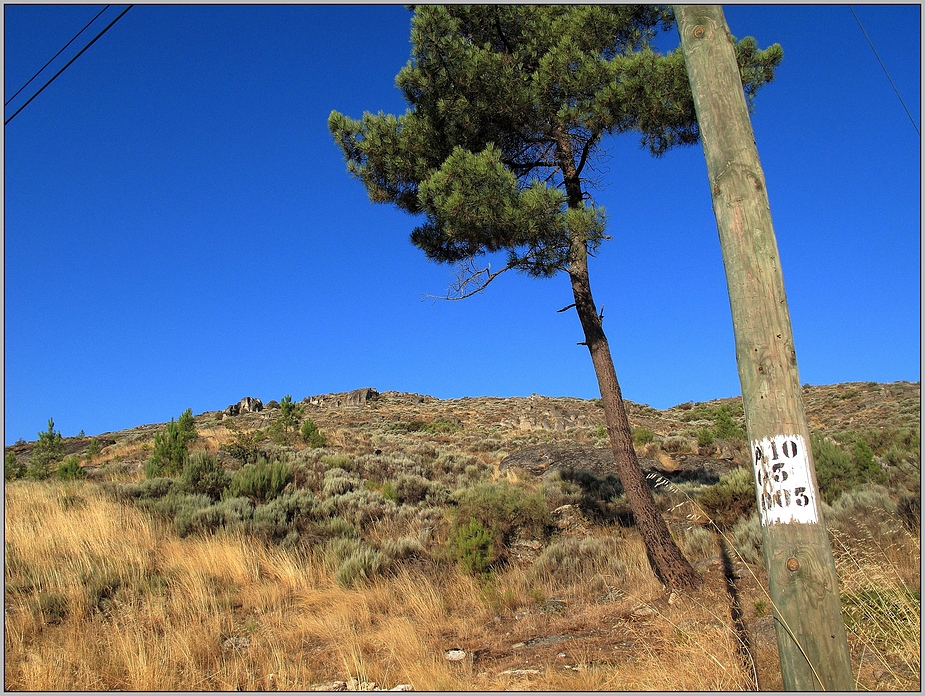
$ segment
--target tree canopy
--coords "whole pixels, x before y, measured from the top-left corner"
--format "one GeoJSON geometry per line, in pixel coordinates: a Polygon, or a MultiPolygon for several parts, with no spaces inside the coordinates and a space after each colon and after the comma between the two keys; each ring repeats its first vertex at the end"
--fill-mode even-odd
{"type": "MultiPolygon", "coordinates": [[[[411,241],[435,262],[471,264],[477,256],[503,251],[508,255],[503,270],[515,269],[537,277],[547,277],[568,269],[576,238],[584,241],[584,251],[593,253],[604,238],[605,214],[588,196],[594,163],[605,136],[634,131],[652,154],[659,157],[675,146],[697,144],[700,135],[681,49],[662,55],[651,44],[659,32],[671,29],[675,18],[669,7],[646,5],[451,5],[415,7],[412,27],[413,55],[396,80],[410,107],[402,116],[366,113],[358,120],[332,111],[328,126],[344,153],[349,171],[363,182],[372,201],[391,203],[426,220],[411,233],[411,241]]],[[[771,80],[783,54],[778,44],[760,51],[752,38],[735,43],[745,93],[750,102],[759,88],[771,80]]],[[[473,271],[478,289],[499,274],[473,271]]]]}

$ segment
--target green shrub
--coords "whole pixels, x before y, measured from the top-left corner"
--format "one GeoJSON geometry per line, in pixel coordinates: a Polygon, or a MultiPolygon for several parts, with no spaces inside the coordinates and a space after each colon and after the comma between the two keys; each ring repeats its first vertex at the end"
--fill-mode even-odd
{"type": "Polygon", "coordinates": [[[227,498],[245,497],[257,504],[266,502],[278,496],[292,480],[293,474],[291,466],[287,463],[279,461],[268,462],[264,457],[259,457],[256,463],[246,465],[234,473],[225,492],[227,498]]]}
{"type": "Polygon", "coordinates": [[[190,409],[186,409],[180,417],[179,421],[171,420],[163,431],[158,432],[155,436],[152,454],[145,465],[145,473],[148,478],[179,475],[188,459],[188,443],[198,436],[196,432],[190,409]]]}
{"type": "Polygon", "coordinates": [[[257,506],[253,513],[253,531],[269,539],[283,539],[293,532],[297,533],[308,528],[310,524],[321,516],[320,502],[311,491],[303,489],[284,493],[265,504],[257,506]]]}
{"type": "Polygon", "coordinates": [[[186,491],[194,493],[199,493],[209,496],[213,501],[221,498],[223,492],[230,482],[230,478],[228,474],[217,462],[216,458],[204,452],[197,452],[190,456],[184,465],[180,481],[186,491]]]}
{"type": "Polygon", "coordinates": [[[549,483],[559,483],[560,488],[559,495],[564,498],[559,504],[567,502],[576,502],[584,512],[597,517],[607,517],[611,511],[611,503],[625,492],[622,483],[618,477],[609,474],[602,477],[586,470],[564,467],[553,474],[549,483]]]}
{"type": "Polygon", "coordinates": [[[395,503],[385,498],[380,492],[359,487],[341,494],[334,495],[324,502],[324,509],[330,514],[337,515],[361,529],[372,523],[392,516],[397,513],[398,509],[395,503]]]}
{"type": "Polygon", "coordinates": [[[500,557],[498,541],[493,533],[473,518],[470,518],[469,522],[456,527],[455,532],[450,540],[453,556],[463,569],[474,574],[486,573],[490,568],[500,557]]]}
{"type": "Polygon", "coordinates": [[[20,462],[16,455],[11,451],[6,453],[5,458],[4,476],[6,481],[10,481],[21,478],[26,474],[26,468],[25,464],[20,462]]]}
{"type": "Polygon", "coordinates": [[[703,428],[705,429],[699,429],[696,434],[699,447],[708,447],[714,443],[714,437],[713,432],[709,429],[703,428]]]}
{"type": "Polygon", "coordinates": [[[192,516],[196,511],[210,507],[213,503],[209,497],[201,494],[191,494],[181,493],[173,490],[162,497],[154,498],[139,497],[136,501],[137,506],[168,520],[173,520],[178,532],[182,534],[188,533],[192,516]]]}
{"type": "Polygon", "coordinates": [[[61,461],[64,457],[64,447],[61,433],[55,430],[53,418],[48,419],[48,429],[44,432],[38,432],[38,440],[33,447],[25,475],[29,478],[40,480],[46,479],[51,473],[53,465],[61,461]]]}
{"type": "Polygon", "coordinates": [[[190,407],[182,413],[177,422],[177,427],[182,438],[187,444],[199,437],[195,427],[195,423],[190,407]]]}
{"type": "Polygon", "coordinates": [[[85,457],[88,463],[92,463],[95,458],[101,453],[101,447],[98,439],[94,437],[91,440],[85,453],[85,457]]]}
{"type": "Polygon", "coordinates": [[[257,446],[257,433],[263,433],[260,431],[256,431],[249,433],[245,433],[237,430],[231,442],[221,445],[220,450],[245,465],[256,463],[259,453],[257,446]]]}
{"type": "Polygon", "coordinates": [[[335,580],[344,587],[350,587],[371,579],[380,573],[387,565],[387,560],[382,553],[366,546],[361,546],[342,562],[335,573],[335,580]]]}
{"type": "Polygon", "coordinates": [[[881,485],[872,484],[853,488],[844,492],[829,506],[823,511],[827,528],[838,530],[856,539],[862,544],[869,540],[871,536],[884,541],[897,531],[897,505],[893,502],[887,489],[881,485]]]}
{"type": "Polygon", "coordinates": [[[318,429],[317,425],[309,418],[304,421],[301,427],[300,432],[302,439],[314,448],[319,448],[324,447],[327,443],[326,437],[318,429]]]}
{"type": "Polygon", "coordinates": [[[348,558],[360,549],[368,546],[355,535],[333,535],[323,544],[323,553],[324,561],[329,569],[335,570],[348,558]]]}
{"type": "Polygon", "coordinates": [[[726,404],[718,409],[715,415],[713,431],[716,438],[727,440],[745,440],[747,436],[745,430],[736,423],[729,407],[726,404]]]}
{"type": "Polygon", "coordinates": [[[715,539],[713,533],[704,527],[696,526],[692,528],[685,530],[682,536],[681,545],[685,556],[693,562],[706,559],[715,555],[716,551],[715,539]]]}
{"type": "Polygon", "coordinates": [[[401,504],[413,505],[432,498],[437,502],[445,502],[447,492],[445,488],[428,480],[421,476],[415,475],[402,474],[396,480],[394,486],[394,499],[396,503],[401,504]]]}
{"type": "Polygon", "coordinates": [[[280,412],[269,428],[271,438],[277,442],[288,442],[297,430],[301,419],[304,413],[304,406],[293,402],[291,395],[286,395],[279,401],[279,406],[280,412]]]}
{"type": "Polygon", "coordinates": [[[855,440],[850,454],[844,450],[836,443],[814,432],[810,437],[816,475],[822,497],[826,503],[831,504],[845,492],[862,485],[883,484],[887,483],[887,476],[876,459],[871,449],[863,439],[855,440]]]}
{"type": "Polygon", "coordinates": [[[59,480],[68,480],[81,479],[86,477],[86,473],[79,463],[78,457],[72,455],[66,458],[57,468],[56,475],[59,480]]]}
{"type": "Polygon", "coordinates": [[[856,480],[860,483],[886,484],[888,478],[880,465],[876,460],[873,452],[864,440],[858,439],[855,444],[853,449],[852,456],[856,480]]]}
{"type": "Polygon", "coordinates": [[[470,523],[475,522],[487,531],[495,546],[492,559],[503,559],[506,555],[506,547],[518,534],[533,537],[544,537],[550,521],[545,499],[540,492],[530,493],[521,488],[501,481],[501,483],[482,483],[454,492],[453,497],[458,504],[450,538],[460,541],[459,528],[468,525],[469,532],[475,534],[470,523]]]}
{"type": "Polygon", "coordinates": [[[762,540],[762,533],[759,514],[756,510],[746,518],[740,518],[734,525],[731,532],[731,539],[733,548],[738,556],[745,562],[756,565],[763,563],[762,540]]]}
{"type": "Polygon", "coordinates": [[[632,432],[633,443],[638,446],[641,446],[653,442],[656,434],[649,428],[644,426],[640,426],[633,429],[632,432]]]}
{"type": "Polygon", "coordinates": [[[727,530],[733,527],[739,519],[750,514],[752,510],[756,509],[756,493],[753,473],[747,468],[737,468],[726,474],[722,475],[717,483],[703,491],[698,498],[698,504],[711,518],[720,530],[727,530]]]}
{"type": "Polygon", "coordinates": [[[458,421],[445,419],[441,418],[425,424],[420,428],[422,431],[434,434],[452,434],[458,432],[462,426],[458,421]]]}
{"type": "Polygon", "coordinates": [[[668,436],[661,445],[664,451],[669,452],[691,452],[691,443],[688,438],[680,436],[668,436]]]}
{"type": "Polygon", "coordinates": [[[852,485],[854,478],[851,457],[834,442],[825,438],[821,434],[813,433],[811,437],[811,445],[816,475],[822,499],[830,504],[852,485]]]}
{"type": "Polygon", "coordinates": [[[138,497],[153,499],[163,497],[170,493],[175,488],[175,481],[171,479],[161,478],[154,478],[156,479],[144,480],[137,484],[138,488],[138,497]]]}

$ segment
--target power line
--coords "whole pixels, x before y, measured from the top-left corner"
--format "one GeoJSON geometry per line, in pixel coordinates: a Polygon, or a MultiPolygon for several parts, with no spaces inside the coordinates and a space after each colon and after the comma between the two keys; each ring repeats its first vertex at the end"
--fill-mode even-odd
{"type": "Polygon", "coordinates": [[[921,137],[919,128],[912,116],[901,95],[875,48],[873,43],[867,33],[852,6],[848,5],[858,24],[864,34],[876,57],[901,103],[918,135],[921,137]]]}
{"type": "Polygon", "coordinates": [[[5,106],[9,105],[13,100],[27,86],[40,74],[66,49],[92,24],[93,24],[100,15],[108,9],[111,5],[106,5],[102,10],[69,41],[44,65],[18,90],[5,102],[5,106]]]}
{"type": "Polygon", "coordinates": [[[117,17],[98,34],[79,52],[51,78],[28,100],[15,112],[9,118],[5,120],[4,125],[6,125],[32,101],[74,62],[91,46],[134,6],[129,4],[117,17]]]}

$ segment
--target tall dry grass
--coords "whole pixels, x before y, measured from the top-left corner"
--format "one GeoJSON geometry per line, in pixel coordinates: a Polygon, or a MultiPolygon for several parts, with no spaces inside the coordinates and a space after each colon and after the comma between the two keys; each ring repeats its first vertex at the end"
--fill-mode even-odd
{"type": "MultiPolygon", "coordinates": [[[[318,549],[276,547],[239,534],[178,538],[171,527],[130,506],[105,497],[91,484],[16,482],[6,486],[6,542],[5,687],[10,690],[301,690],[352,678],[385,686],[410,683],[416,690],[738,690],[754,688],[753,672],[743,662],[722,577],[708,576],[705,589],[669,599],[648,568],[643,545],[633,530],[593,530],[579,569],[573,575],[532,570],[536,564],[512,565],[490,580],[478,580],[449,565],[417,563],[349,590],[337,584],[329,561],[318,549]],[[464,648],[467,659],[450,663],[443,654],[449,648],[464,648]]],[[[891,666],[899,663],[873,635],[868,641],[891,666]]],[[[908,689],[911,670],[893,666],[899,682],[908,689]]],[[[892,549],[894,565],[908,564],[908,550],[892,549]]]]}

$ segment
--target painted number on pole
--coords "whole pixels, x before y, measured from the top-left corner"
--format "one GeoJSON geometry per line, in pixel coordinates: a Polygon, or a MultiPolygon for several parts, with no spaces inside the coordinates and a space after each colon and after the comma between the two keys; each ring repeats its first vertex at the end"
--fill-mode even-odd
{"type": "Polygon", "coordinates": [[[752,442],[753,460],[762,525],[766,526],[775,523],[818,523],[816,497],[810,473],[808,456],[804,439],[798,435],[779,435],[752,442]]]}

